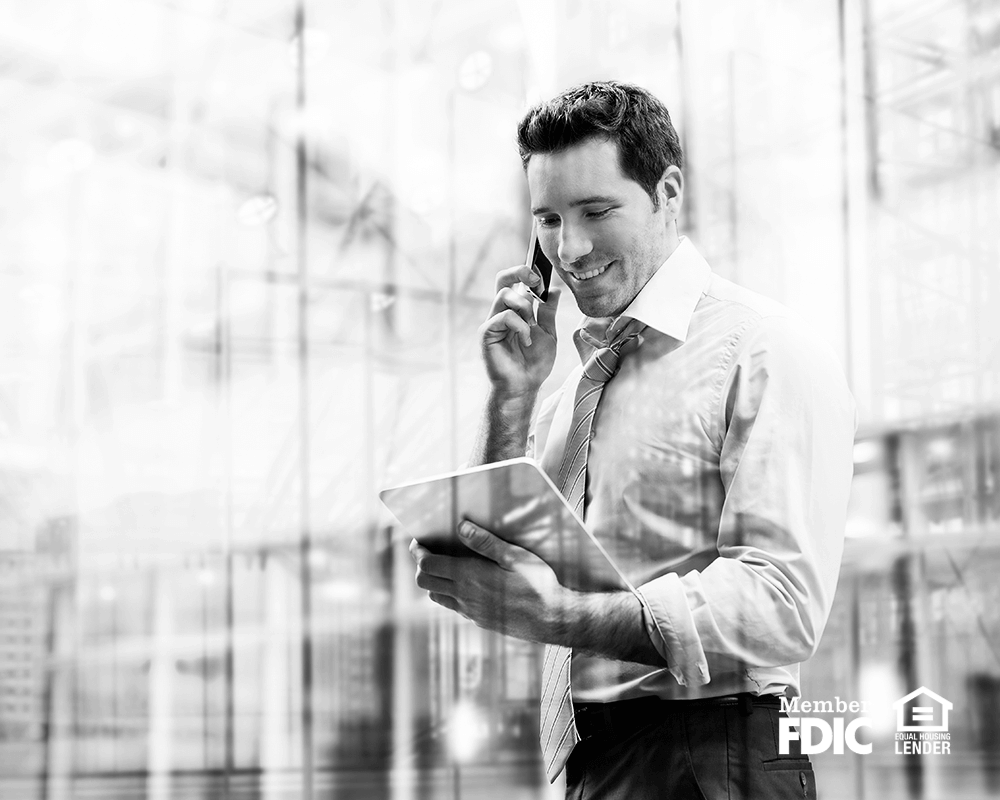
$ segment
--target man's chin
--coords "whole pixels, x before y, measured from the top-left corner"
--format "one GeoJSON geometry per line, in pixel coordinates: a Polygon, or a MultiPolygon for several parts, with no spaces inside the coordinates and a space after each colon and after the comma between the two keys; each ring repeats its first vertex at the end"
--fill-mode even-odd
{"type": "Polygon", "coordinates": [[[621,305],[612,298],[606,296],[594,297],[582,297],[576,296],[577,305],[581,312],[589,317],[616,317],[622,312],[627,305],[621,305]]]}

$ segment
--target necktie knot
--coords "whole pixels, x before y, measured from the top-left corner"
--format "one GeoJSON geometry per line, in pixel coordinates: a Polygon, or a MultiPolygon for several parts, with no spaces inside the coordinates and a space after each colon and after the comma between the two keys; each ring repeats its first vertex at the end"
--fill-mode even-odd
{"type": "Polygon", "coordinates": [[[583,368],[583,377],[597,383],[605,383],[615,375],[619,367],[621,358],[639,338],[645,325],[638,320],[633,319],[614,333],[609,343],[594,350],[586,361],[583,368]]]}

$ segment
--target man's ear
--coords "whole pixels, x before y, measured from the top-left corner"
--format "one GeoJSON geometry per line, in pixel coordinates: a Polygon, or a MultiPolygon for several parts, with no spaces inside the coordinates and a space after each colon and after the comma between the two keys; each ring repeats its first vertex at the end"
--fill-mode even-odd
{"type": "Polygon", "coordinates": [[[675,165],[670,165],[664,172],[657,186],[657,191],[661,206],[666,210],[671,217],[676,218],[679,214],[683,199],[684,181],[682,171],[675,165]]]}

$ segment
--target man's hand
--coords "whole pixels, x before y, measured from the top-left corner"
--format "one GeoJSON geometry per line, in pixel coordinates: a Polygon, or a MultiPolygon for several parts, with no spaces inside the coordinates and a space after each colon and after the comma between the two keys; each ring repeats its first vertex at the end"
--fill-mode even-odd
{"type": "Polygon", "coordinates": [[[460,539],[479,556],[453,557],[433,554],[413,540],[408,550],[417,565],[416,584],[428,591],[432,601],[458,613],[482,627],[525,640],[572,647],[588,654],[663,667],[666,663],[653,645],[646,631],[640,604],[631,592],[580,593],[563,587],[547,564],[529,551],[509,543],[480,527],[466,521],[459,527],[460,539]]]}
{"type": "Polygon", "coordinates": [[[533,308],[534,300],[517,287],[519,283],[533,288],[541,280],[526,264],[498,272],[496,283],[496,295],[487,320],[479,330],[483,356],[489,379],[495,391],[505,398],[529,398],[533,401],[542,383],[552,370],[556,353],[556,334],[555,319],[559,298],[559,290],[551,287],[547,302],[538,304],[537,322],[533,308]]]}
{"type": "Polygon", "coordinates": [[[459,526],[459,535],[464,544],[480,556],[459,558],[432,554],[414,540],[410,545],[410,553],[417,565],[416,584],[429,592],[431,600],[466,617],[481,627],[529,641],[552,643],[560,641],[572,625],[568,617],[573,592],[561,586],[551,568],[543,561],[529,551],[511,544],[466,520],[459,526]]]}

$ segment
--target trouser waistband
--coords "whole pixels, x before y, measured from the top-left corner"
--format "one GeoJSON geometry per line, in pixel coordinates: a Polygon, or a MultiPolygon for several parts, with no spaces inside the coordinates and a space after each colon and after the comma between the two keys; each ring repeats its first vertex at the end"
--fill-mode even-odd
{"type": "Polygon", "coordinates": [[[773,695],[755,695],[747,692],[725,696],[684,700],[667,700],[655,697],[641,698],[604,703],[573,703],[577,728],[582,740],[604,734],[625,733],[675,714],[681,714],[722,707],[735,707],[745,716],[752,714],[755,707],[780,708],[780,697],[773,695]]]}

